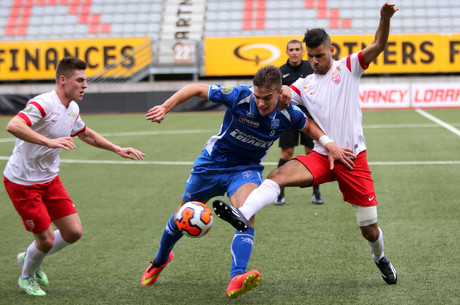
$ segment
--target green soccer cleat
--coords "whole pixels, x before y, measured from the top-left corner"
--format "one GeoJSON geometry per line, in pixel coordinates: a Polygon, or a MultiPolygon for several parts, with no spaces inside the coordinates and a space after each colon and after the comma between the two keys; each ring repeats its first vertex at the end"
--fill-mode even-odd
{"type": "MultiPolygon", "coordinates": [[[[42,286],[47,287],[48,287],[49,283],[49,281],[45,273],[40,266],[35,272],[36,278],[36,282],[42,286]]],[[[25,260],[25,252],[21,253],[20,252],[17,256],[17,260],[19,264],[23,265],[25,260]]]]}
{"type": "Polygon", "coordinates": [[[35,296],[45,296],[46,292],[41,289],[37,282],[35,278],[31,277],[27,278],[24,278],[24,279],[20,276],[18,281],[19,287],[23,289],[27,294],[35,296]]]}

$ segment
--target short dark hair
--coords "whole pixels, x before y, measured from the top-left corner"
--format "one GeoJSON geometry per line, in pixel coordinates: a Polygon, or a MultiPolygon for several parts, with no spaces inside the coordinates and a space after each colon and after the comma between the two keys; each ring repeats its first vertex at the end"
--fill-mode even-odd
{"type": "Polygon", "coordinates": [[[296,39],[292,39],[294,40],[290,40],[287,44],[286,47],[288,50],[288,46],[291,44],[295,44],[293,43],[297,44],[300,44],[302,49],[302,45],[301,41],[300,41],[296,39]]]}
{"type": "Polygon", "coordinates": [[[282,75],[279,67],[272,65],[268,65],[259,69],[254,76],[253,81],[253,85],[262,88],[273,89],[271,90],[279,91],[282,86],[282,75]]]}
{"type": "Polygon", "coordinates": [[[61,59],[57,65],[56,70],[56,81],[59,81],[59,77],[62,75],[66,77],[67,78],[76,70],[86,70],[87,66],[87,64],[82,60],[78,58],[72,57],[66,57],[62,59],[61,59]]]}
{"type": "Polygon", "coordinates": [[[330,44],[331,42],[330,36],[328,35],[324,29],[320,28],[313,28],[315,29],[308,30],[305,34],[303,41],[308,48],[313,49],[318,47],[324,43],[326,43],[330,44]]]}

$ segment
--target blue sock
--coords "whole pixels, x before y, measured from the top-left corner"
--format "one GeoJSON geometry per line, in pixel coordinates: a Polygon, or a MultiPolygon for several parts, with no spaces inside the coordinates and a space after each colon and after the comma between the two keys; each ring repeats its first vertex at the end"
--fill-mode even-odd
{"type": "Polygon", "coordinates": [[[169,258],[170,253],[177,242],[183,235],[183,234],[178,228],[174,220],[175,212],[169,220],[166,226],[161,240],[159,249],[156,255],[155,262],[161,265],[165,264],[169,258]]]}
{"type": "Polygon", "coordinates": [[[230,279],[239,274],[245,273],[249,261],[253,246],[254,238],[254,228],[250,227],[247,231],[243,232],[236,230],[232,243],[231,247],[232,263],[231,268],[230,279]]]}

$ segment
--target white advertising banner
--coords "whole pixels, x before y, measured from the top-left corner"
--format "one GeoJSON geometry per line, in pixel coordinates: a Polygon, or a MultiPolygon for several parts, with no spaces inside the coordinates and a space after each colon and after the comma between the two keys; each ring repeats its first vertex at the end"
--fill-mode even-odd
{"type": "Polygon", "coordinates": [[[460,107],[460,83],[431,84],[429,83],[413,83],[412,86],[412,107],[420,108],[433,107],[460,107]]]}
{"type": "Polygon", "coordinates": [[[415,83],[411,84],[408,83],[404,84],[360,84],[360,98],[361,108],[366,109],[389,108],[427,108],[431,107],[435,108],[456,107],[460,107],[460,83],[447,83],[443,84],[437,83],[415,83]]]}
{"type": "Polygon", "coordinates": [[[411,107],[410,102],[410,88],[409,84],[361,84],[359,92],[360,95],[361,107],[370,109],[375,108],[407,108],[411,107]]]}

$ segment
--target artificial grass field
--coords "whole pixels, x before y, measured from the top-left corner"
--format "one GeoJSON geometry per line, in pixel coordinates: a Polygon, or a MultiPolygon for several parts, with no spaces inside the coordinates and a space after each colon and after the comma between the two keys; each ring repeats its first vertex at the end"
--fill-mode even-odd
{"type": "MultiPolygon", "coordinates": [[[[413,110],[388,110],[384,111],[364,111],[364,128],[368,149],[368,156],[379,203],[379,224],[383,231],[385,243],[385,253],[398,271],[398,284],[390,286],[383,281],[357,225],[353,210],[343,201],[336,183],[321,185],[324,206],[311,205],[311,189],[290,188],[286,190],[286,206],[268,206],[257,214],[255,242],[248,270],[258,269],[262,275],[260,286],[236,300],[228,299],[225,294],[229,280],[230,260],[230,245],[234,231],[230,225],[216,217],[209,235],[199,239],[183,237],[174,248],[175,257],[153,286],[140,286],[142,274],[155,254],[166,222],[178,205],[194,159],[200,152],[207,139],[218,132],[224,113],[170,113],[161,125],[145,121],[143,114],[117,115],[81,115],[87,126],[105,135],[109,140],[122,146],[133,146],[147,154],[145,161],[133,162],[119,157],[115,154],[92,147],[76,139],[77,150],[61,152],[61,179],[77,207],[85,233],[80,241],[45,259],[43,266],[51,282],[45,297],[31,297],[20,290],[16,282],[21,270],[15,255],[25,250],[34,237],[25,230],[4,189],[0,187],[0,265],[0,304],[325,304],[460,304],[459,278],[460,184],[460,137],[413,110]],[[97,160],[116,161],[103,163],[97,160]]],[[[5,129],[10,117],[0,117],[0,164],[2,171],[14,145],[5,129]]],[[[460,130],[460,109],[425,111],[460,130]]],[[[280,150],[275,143],[266,160],[265,177],[278,161],[280,150]]],[[[304,149],[297,148],[296,155],[304,149]]]]}

